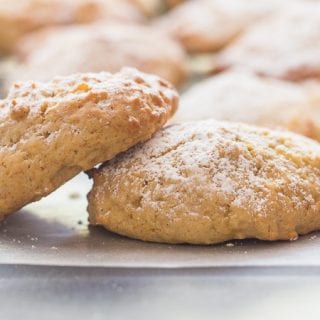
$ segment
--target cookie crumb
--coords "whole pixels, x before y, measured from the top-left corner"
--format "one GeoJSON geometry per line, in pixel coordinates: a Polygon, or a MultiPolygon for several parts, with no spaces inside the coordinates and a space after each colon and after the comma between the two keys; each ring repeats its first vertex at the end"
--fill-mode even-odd
{"type": "Polygon", "coordinates": [[[228,247],[234,247],[234,244],[232,243],[226,243],[225,246],[228,247]]]}
{"type": "Polygon", "coordinates": [[[69,198],[72,199],[79,199],[80,197],[80,193],[76,192],[72,192],[69,194],[69,198]]]}
{"type": "Polygon", "coordinates": [[[310,236],[309,240],[314,240],[318,237],[315,235],[311,235],[313,236],[310,236]]]}

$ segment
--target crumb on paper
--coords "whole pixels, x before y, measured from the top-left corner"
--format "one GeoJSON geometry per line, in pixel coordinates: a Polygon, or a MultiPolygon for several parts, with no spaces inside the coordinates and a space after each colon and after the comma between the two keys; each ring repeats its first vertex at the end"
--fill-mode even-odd
{"type": "Polygon", "coordinates": [[[78,225],[82,225],[83,223],[83,221],[82,220],[78,220],[78,225]]]}
{"type": "Polygon", "coordinates": [[[228,247],[234,247],[234,244],[232,243],[226,243],[225,246],[228,247]]]}
{"type": "Polygon", "coordinates": [[[310,236],[309,240],[314,240],[318,237],[315,235],[311,235],[313,236],[310,236]]]}
{"type": "Polygon", "coordinates": [[[80,193],[78,192],[72,192],[69,194],[69,198],[72,199],[79,199],[80,197],[80,193]]]}

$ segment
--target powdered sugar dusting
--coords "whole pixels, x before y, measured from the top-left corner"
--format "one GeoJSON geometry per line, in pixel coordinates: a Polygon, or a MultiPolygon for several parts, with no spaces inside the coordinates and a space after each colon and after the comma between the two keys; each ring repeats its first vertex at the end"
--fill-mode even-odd
{"type": "MultiPolygon", "coordinates": [[[[167,210],[167,214],[174,213],[177,207],[182,206],[191,201],[190,196],[200,194],[190,211],[186,206],[186,211],[193,215],[201,208],[201,204],[212,198],[215,206],[220,207],[224,210],[243,209],[256,214],[266,215],[273,203],[277,202],[279,206],[283,205],[301,209],[314,204],[318,201],[320,189],[320,148],[318,144],[310,140],[291,133],[279,131],[271,131],[243,125],[211,121],[188,123],[181,125],[171,126],[157,134],[154,138],[145,144],[134,148],[130,151],[112,161],[103,169],[116,179],[120,175],[130,175],[143,176],[141,207],[152,205],[154,209],[160,210],[165,202],[170,200],[175,205],[167,210]]],[[[116,194],[119,187],[116,183],[113,187],[116,194]]]]}
{"type": "Polygon", "coordinates": [[[146,240],[176,243],[184,242],[193,243],[216,243],[233,239],[256,238],[267,240],[286,239],[291,240],[296,239],[298,235],[320,228],[320,145],[314,141],[286,131],[276,131],[235,123],[209,121],[193,122],[170,126],[162,130],[146,143],[137,146],[110,161],[94,174],[94,185],[89,197],[89,214],[94,223],[102,225],[113,231],[146,240]]]}

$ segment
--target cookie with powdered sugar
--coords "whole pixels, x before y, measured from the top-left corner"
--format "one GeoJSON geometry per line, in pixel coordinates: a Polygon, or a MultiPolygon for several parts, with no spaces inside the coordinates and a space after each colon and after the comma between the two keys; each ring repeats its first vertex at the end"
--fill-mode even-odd
{"type": "Polygon", "coordinates": [[[132,4],[130,0],[76,0],[9,0],[11,1],[0,0],[0,53],[3,54],[11,53],[14,49],[19,39],[25,35],[36,30],[50,26],[95,22],[99,20],[130,22],[142,22],[143,18],[139,10],[132,4]]]}
{"type": "Polygon", "coordinates": [[[311,2],[304,1],[303,3],[293,5],[282,12],[262,21],[250,29],[222,52],[217,59],[217,69],[222,69],[230,67],[241,69],[250,70],[260,75],[271,77],[279,78],[291,81],[301,81],[309,79],[320,80],[320,3],[315,1],[311,2]]]}
{"type": "Polygon", "coordinates": [[[146,140],[165,123],[177,107],[177,93],[170,84],[156,76],[144,74],[134,69],[125,69],[116,74],[98,73],[78,74],[56,78],[48,82],[23,82],[14,84],[7,98],[0,101],[0,175],[1,179],[0,190],[0,219],[28,203],[35,201],[48,194],[79,173],[113,157],[139,142],[146,140]]]}
{"type": "Polygon", "coordinates": [[[232,42],[250,26],[260,19],[262,19],[278,11],[287,9],[288,5],[293,6],[296,0],[285,1],[271,0],[261,0],[257,1],[245,0],[230,1],[220,0],[194,0],[184,2],[156,20],[155,24],[160,28],[178,40],[189,51],[195,53],[213,51],[218,50],[232,42]]]}
{"type": "Polygon", "coordinates": [[[19,63],[7,73],[6,85],[18,80],[35,80],[46,81],[57,75],[62,76],[80,72],[99,72],[103,71],[116,72],[123,67],[134,67],[141,71],[158,75],[176,85],[182,84],[187,75],[187,58],[180,44],[157,30],[145,26],[116,24],[80,25],[48,29],[29,35],[19,42],[16,52],[16,56],[19,63]]]}
{"type": "Polygon", "coordinates": [[[320,104],[319,85],[300,85],[271,78],[263,78],[249,72],[244,72],[228,71],[197,83],[182,95],[179,109],[172,120],[173,123],[201,120],[212,118],[217,120],[241,122],[250,124],[275,128],[284,128],[320,141],[320,104]]]}
{"type": "Polygon", "coordinates": [[[169,126],[156,134],[154,138],[118,156],[93,172],[94,186],[88,196],[90,221],[92,225],[101,225],[114,232],[130,237],[148,241],[171,243],[212,244],[234,239],[255,238],[266,240],[293,240],[299,236],[320,228],[320,145],[312,140],[289,132],[265,129],[237,123],[220,122],[209,120],[169,126]]]}

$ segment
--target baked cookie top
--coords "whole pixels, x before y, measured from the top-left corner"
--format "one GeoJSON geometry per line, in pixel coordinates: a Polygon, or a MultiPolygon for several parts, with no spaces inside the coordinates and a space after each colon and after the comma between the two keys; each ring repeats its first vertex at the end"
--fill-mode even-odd
{"type": "Polygon", "coordinates": [[[179,109],[172,121],[173,123],[208,119],[212,118],[219,120],[242,122],[261,126],[286,128],[314,139],[320,140],[320,104],[319,85],[315,87],[307,83],[303,86],[288,82],[270,78],[263,78],[249,72],[239,72],[231,70],[217,75],[198,83],[192,87],[182,95],[179,109]]]}
{"type": "Polygon", "coordinates": [[[256,238],[268,240],[285,239],[295,239],[298,235],[320,228],[320,145],[310,139],[288,132],[270,130],[242,124],[209,120],[169,126],[159,132],[149,141],[135,147],[104,164],[100,169],[93,172],[94,186],[88,197],[89,203],[88,209],[91,223],[103,226],[110,230],[127,236],[149,241],[204,244],[221,242],[231,239],[256,238]]]}
{"type": "Polygon", "coordinates": [[[0,174],[2,181],[0,187],[0,217],[18,209],[27,203],[37,200],[51,192],[81,171],[90,169],[99,163],[107,160],[137,143],[150,138],[152,134],[160,128],[174,112],[177,106],[178,97],[176,92],[170,84],[158,77],[141,73],[134,69],[125,69],[116,74],[104,73],[77,74],[66,77],[56,78],[46,83],[32,82],[15,83],[11,89],[7,98],[0,102],[0,174]]]}
{"type": "Polygon", "coordinates": [[[221,54],[217,62],[220,69],[232,66],[233,67],[240,68],[253,71],[260,75],[270,76],[292,81],[299,81],[307,79],[320,79],[320,73],[320,3],[303,1],[303,3],[292,5],[287,10],[262,21],[258,24],[251,28],[242,36],[225,50],[221,54]]]}
{"type": "Polygon", "coordinates": [[[181,83],[186,78],[186,56],[181,46],[169,37],[151,28],[135,25],[104,24],[100,25],[76,26],[57,28],[41,31],[25,38],[21,42],[16,54],[22,63],[11,71],[8,82],[15,80],[47,80],[56,75],[66,75],[78,72],[97,72],[104,71],[115,72],[126,66],[134,67],[146,72],[157,74],[175,84],[181,83]]]}

